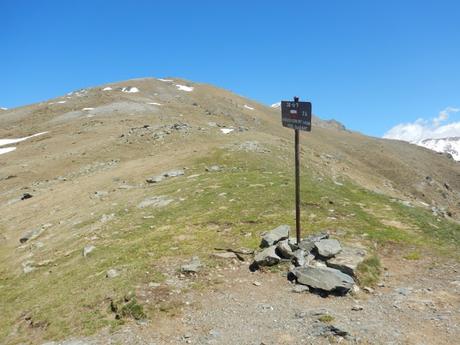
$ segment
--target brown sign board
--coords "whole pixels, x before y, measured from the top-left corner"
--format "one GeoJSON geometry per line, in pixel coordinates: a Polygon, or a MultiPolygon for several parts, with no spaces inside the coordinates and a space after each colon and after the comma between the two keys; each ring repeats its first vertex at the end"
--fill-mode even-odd
{"type": "Polygon", "coordinates": [[[282,121],[282,125],[285,127],[291,128],[296,130],[311,131],[312,107],[311,103],[309,102],[282,101],[281,104],[282,121]]]}

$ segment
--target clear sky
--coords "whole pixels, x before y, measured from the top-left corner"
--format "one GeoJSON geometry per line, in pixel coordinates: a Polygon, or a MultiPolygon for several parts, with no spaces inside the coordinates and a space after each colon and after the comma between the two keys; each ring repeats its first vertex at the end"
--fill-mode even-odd
{"type": "Polygon", "coordinates": [[[380,136],[399,123],[412,123],[420,117],[435,127],[431,120],[448,107],[450,117],[441,121],[460,121],[460,64],[460,0],[411,0],[261,1],[210,1],[136,1],[67,0],[51,1],[0,0],[0,107],[15,107],[55,97],[76,89],[138,77],[150,76],[159,77],[174,76],[217,85],[266,104],[297,95],[302,99],[312,101],[314,113],[323,118],[335,118],[350,128],[371,135],[380,136]]]}

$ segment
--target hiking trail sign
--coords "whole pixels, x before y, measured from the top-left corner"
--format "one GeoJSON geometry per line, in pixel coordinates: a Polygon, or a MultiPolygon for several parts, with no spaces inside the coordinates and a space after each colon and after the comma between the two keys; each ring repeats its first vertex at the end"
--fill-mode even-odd
{"type": "Polygon", "coordinates": [[[296,236],[297,244],[299,244],[301,240],[300,215],[300,148],[299,131],[311,131],[312,107],[311,102],[299,102],[299,97],[294,97],[294,101],[281,101],[281,105],[282,125],[285,127],[291,128],[295,130],[295,187],[296,209],[296,236]]]}
{"type": "Polygon", "coordinates": [[[311,131],[312,106],[310,102],[299,102],[298,98],[294,98],[298,100],[290,101],[281,101],[282,121],[282,125],[285,127],[291,128],[296,130],[311,131]]]}

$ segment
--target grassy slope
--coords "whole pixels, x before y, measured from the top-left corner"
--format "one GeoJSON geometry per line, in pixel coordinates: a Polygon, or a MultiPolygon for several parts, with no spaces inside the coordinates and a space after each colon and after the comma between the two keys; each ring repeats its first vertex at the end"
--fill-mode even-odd
{"type": "MultiPolygon", "coordinates": [[[[54,257],[53,262],[29,274],[18,276],[6,269],[0,273],[0,300],[4,301],[0,321],[0,339],[13,344],[35,340],[58,339],[71,335],[90,334],[104,326],[116,326],[120,324],[109,311],[110,299],[116,300],[150,282],[162,282],[172,268],[179,268],[181,260],[197,254],[211,267],[213,263],[209,256],[214,247],[257,247],[260,233],[282,223],[293,224],[293,165],[276,158],[285,153],[273,149],[269,154],[217,151],[207,157],[197,159],[186,175],[201,174],[194,178],[180,177],[170,179],[144,190],[145,196],[166,195],[173,198],[175,202],[163,208],[141,209],[134,207],[114,206],[115,219],[97,230],[91,230],[91,221],[79,225],[84,235],[61,244],[57,250],[68,254],[54,257]],[[95,251],[87,258],[82,258],[81,249],[89,236],[94,236],[95,251]],[[113,279],[104,278],[108,268],[117,268],[123,274],[113,279]],[[204,167],[212,164],[220,164],[224,169],[220,172],[205,172],[204,167]]],[[[422,252],[429,249],[441,250],[458,249],[460,245],[460,226],[443,219],[437,219],[426,210],[406,206],[385,196],[367,191],[348,181],[339,186],[327,178],[316,176],[305,165],[302,169],[302,225],[305,234],[327,229],[334,231],[346,241],[373,244],[401,243],[422,252]]],[[[150,318],[162,310],[168,310],[164,305],[165,301],[156,301],[143,307],[150,318]]],[[[4,259],[6,253],[0,252],[0,260],[4,259]]],[[[94,220],[99,219],[101,215],[95,215],[94,220]]]]}

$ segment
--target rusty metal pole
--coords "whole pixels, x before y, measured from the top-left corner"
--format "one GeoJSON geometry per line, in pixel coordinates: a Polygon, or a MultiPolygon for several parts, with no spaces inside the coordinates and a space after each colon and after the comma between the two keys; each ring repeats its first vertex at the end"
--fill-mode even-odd
{"type": "MultiPolygon", "coordinates": [[[[300,216],[300,149],[299,130],[296,129],[295,132],[295,195],[296,201],[295,199],[296,205],[296,239],[298,245],[301,240],[300,216]]],[[[300,97],[294,97],[294,102],[298,102],[300,97]]]]}

